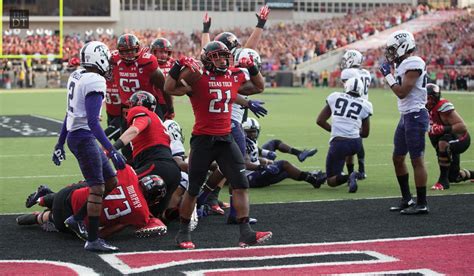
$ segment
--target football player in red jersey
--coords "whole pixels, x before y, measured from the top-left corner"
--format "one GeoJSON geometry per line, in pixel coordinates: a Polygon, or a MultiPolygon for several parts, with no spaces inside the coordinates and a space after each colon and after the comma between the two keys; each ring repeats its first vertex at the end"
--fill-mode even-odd
{"type": "MultiPolygon", "coordinates": [[[[169,71],[173,65],[174,61],[172,57],[172,51],[173,47],[169,40],[165,38],[156,38],[152,43],[150,47],[150,51],[156,58],[158,62],[158,65],[165,77],[167,76],[169,71]]],[[[166,110],[165,116],[165,120],[170,119],[170,120],[174,119],[174,112],[172,102],[172,97],[165,93],[163,96],[166,97],[170,97],[169,100],[171,103],[171,109],[166,106],[162,106],[163,110],[166,110]]]]}
{"type": "Polygon", "coordinates": [[[429,137],[431,142],[437,153],[440,172],[438,180],[431,189],[436,190],[442,190],[449,189],[451,182],[459,182],[474,179],[474,172],[466,169],[460,169],[460,155],[466,151],[470,146],[470,137],[466,125],[461,117],[455,109],[453,104],[446,99],[441,98],[441,92],[439,86],[432,84],[427,84],[426,89],[427,89],[428,99],[426,106],[429,112],[430,118],[430,126],[429,137]]]}
{"type": "Polygon", "coordinates": [[[168,205],[169,199],[179,184],[181,177],[180,169],[172,156],[170,146],[170,138],[161,120],[154,112],[157,105],[156,99],[150,93],[143,91],[137,91],[129,100],[130,108],[127,115],[127,124],[128,128],[117,140],[114,146],[117,150],[128,144],[132,144],[132,149],[133,163],[139,177],[151,174],[158,175],[163,179],[166,185],[167,192],[163,199],[155,206],[151,210],[154,215],[161,217],[168,205]]]}
{"type": "Polygon", "coordinates": [[[117,43],[117,52],[112,53],[112,60],[114,76],[115,80],[118,84],[122,104],[124,108],[128,108],[127,103],[132,94],[138,91],[146,91],[153,94],[160,104],[155,111],[162,120],[165,114],[171,110],[172,112],[172,104],[170,96],[163,94],[164,76],[158,65],[156,57],[145,50],[141,48],[140,42],[136,36],[132,34],[124,34],[119,37],[117,43]]]}
{"type": "Polygon", "coordinates": [[[112,80],[107,80],[106,85],[107,84],[105,101],[107,118],[107,123],[108,127],[104,131],[107,136],[107,138],[111,140],[115,140],[119,137],[120,133],[121,122],[122,112],[122,107],[118,84],[112,80]]]}
{"type": "Polygon", "coordinates": [[[232,56],[227,47],[222,42],[214,41],[205,45],[201,60],[205,68],[201,78],[191,86],[177,87],[177,81],[182,68],[180,62],[176,62],[170,71],[165,83],[165,91],[171,95],[180,96],[187,94],[191,102],[195,117],[195,122],[192,133],[191,144],[191,150],[189,160],[189,187],[185,194],[180,207],[180,227],[176,240],[179,247],[185,249],[192,249],[196,247],[191,239],[189,228],[190,220],[196,200],[210,165],[215,160],[218,164],[220,169],[233,187],[233,197],[240,229],[239,245],[243,247],[262,243],[273,236],[271,232],[254,232],[249,224],[249,216],[248,181],[245,175],[245,167],[243,158],[237,145],[231,135],[231,120],[232,104],[237,97],[237,93],[249,94],[262,92],[264,88],[264,79],[251,59],[242,63],[246,69],[229,67],[232,56]],[[244,87],[244,91],[238,91],[244,87]]]}
{"type": "MultiPolygon", "coordinates": [[[[139,181],[136,174],[132,168],[127,165],[125,169],[117,171],[118,183],[116,187],[108,196],[104,198],[100,220],[101,229],[99,234],[102,238],[106,237],[123,229],[128,226],[132,226],[137,229],[135,232],[137,236],[142,237],[154,234],[162,235],[166,233],[167,229],[165,225],[158,219],[153,217],[149,211],[149,205],[160,198],[155,197],[151,199],[152,196],[161,195],[164,189],[163,182],[159,177],[152,175],[146,177],[139,181]]],[[[48,208],[48,209],[42,212],[36,212],[19,216],[16,220],[19,225],[29,225],[40,224],[45,231],[54,231],[67,232],[68,228],[63,223],[66,218],[78,211],[87,200],[89,191],[84,181],[67,186],[55,194],[45,186],[40,186],[36,192],[31,194],[27,199],[26,206],[29,208],[36,204],[48,208]]]]}

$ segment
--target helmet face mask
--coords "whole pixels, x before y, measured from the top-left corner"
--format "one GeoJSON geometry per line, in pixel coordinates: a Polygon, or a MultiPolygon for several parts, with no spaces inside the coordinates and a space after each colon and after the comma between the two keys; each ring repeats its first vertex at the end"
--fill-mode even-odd
{"type": "Polygon", "coordinates": [[[415,50],[416,46],[413,34],[407,31],[401,30],[402,31],[397,31],[391,34],[387,42],[385,49],[385,56],[387,60],[391,63],[395,63],[400,64],[403,60],[405,56],[415,50]]]}
{"type": "Polygon", "coordinates": [[[232,56],[230,52],[224,44],[218,41],[214,41],[207,44],[204,49],[204,53],[201,56],[201,60],[205,68],[209,71],[222,74],[226,73],[231,64],[232,56]]]}
{"type": "Polygon", "coordinates": [[[160,176],[156,175],[148,175],[144,177],[139,181],[141,187],[143,191],[144,196],[149,206],[152,206],[157,204],[163,199],[166,194],[166,185],[164,181],[160,176]]]}
{"type": "Polygon", "coordinates": [[[156,38],[152,43],[150,48],[150,52],[156,57],[158,62],[162,64],[166,63],[171,57],[172,53],[172,45],[167,39],[163,38],[156,38]]]}
{"type": "Polygon", "coordinates": [[[247,119],[242,125],[243,128],[246,134],[246,136],[254,141],[257,141],[258,138],[260,133],[260,126],[258,121],[254,118],[247,118],[247,119]]]}
{"type": "Polygon", "coordinates": [[[156,98],[150,93],[145,91],[137,91],[131,96],[129,100],[129,104],[130,108],[137,106],[142,106],[153,112],[155,111],[157,104],[156,98]]]}
{"type": "Polygon", "coordinates": [[[240,47],[241,45],[238,39],[233,33],[228,32],[224,32],[219,34],[215,37],[214,41],[219,41],[223,43],[227,47],[229,51],[233,51],[236,48],[240,47]]]}
{"type": "Polygon", "coordinates": [[[426,108],[430,111],[434,108],[441,98],[441,91],[438,85],[432,84],[431,83],[426,85],[427,93],[427,99],[426,108]]]}
{"type": "Polygon", "coordinates": [[[135,35],[131,34],[123,34],[125,35],[121,35],[118,39],[117,46],[117,50],[118,48],[120,58],[126,62],[126,63],[130,63],[136,60],[140,54],[140,43],[138,39],[135,35]]]}

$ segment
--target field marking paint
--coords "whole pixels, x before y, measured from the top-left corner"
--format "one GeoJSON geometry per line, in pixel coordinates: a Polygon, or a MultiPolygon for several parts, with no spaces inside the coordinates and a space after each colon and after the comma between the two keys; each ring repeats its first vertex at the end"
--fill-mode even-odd
{"type": "MultiPolygon", "coordinates": [[[[79,275],[100,275],[92,269],[91,268],[75,264],[66,262],[55,261],[37,260],[0,260],[0,264],[5,263],[13,263],[26,264],[31,263],[44,264],[48,264],[56,266],[60,266],[68,268],[74,271],[79,275]]],[[[14,272],[9,272],[12,273],[14,272]]]]}
{"type": "MultiPolygon", "coordinates": [[[[172,254],[174,253],[183,254],[187,252],[180,249],[178,250],[162,250],[154,251],[132,252],[123,253],[101,254],[100,257],[112,267],[124,274],[137,273],[184,264],[189,262],[193,262],[193,260],[176,261],[169,263],[165,263],[157,265],[145,266],[141,268],[132,268],[119,259],[120,256],[125,255],[132,255],[136,256],[148,254],[161,254],[159,253],[172,254]]],[[[474,236],[474,233],[462,233],[458,234],[450,234],[434,235],[413,237],[391,238],[367,240],[356,240],[321,243],[307,243],[295,244],[273,245],[267,245],[259,249],[282,248],[294,248],[318,246],[329,246],[354,244],[373,243],[399,241],[409,241],[425,239],[434,239],[455,237],[462,236],[474,236]]],[[[217,248],[195,249],[191,252],[201,252],[230,251],[247,250],[242,248],[232,247],[225,247],[223,248],[217,248]]],[[[234,258],[222,258],[218,260],[236,260],[240,257],[234,258]]],[[[195,263],[202,261],[200,260],[194,260],[195,263]]],[[[254,257],[258,259],[262,257],[254,257]]]]}
{"type": "Polygon", "coordinates": [[[82,176],[82,174],[70,174],[68,175],[46,175],[28,176],[1,176],[0,179],[23,179],[40,178],[57,178],[66,177],[70,177],[74,176],[74,177],[78,176],[82,176]]]}
{"type": "Polygon", "coordinates": [[[0,158],[16,158],[14,157],[23,158],[38,157],[42,157],[51,156],[51,154],[12,154],[8,155],[0,155],[0,158]]]}
{"type": "Polygon", "coordinates": [[[42,119],[47,120],[54,122],[60,123],[63,124],[63,121],[56,119],[40,115],[30,115],[30,116],[42,119]]]}
{"type": "Polygon", "coordinates": [[[376,271],[360,273],[353,273],[335,274],[332,275],[346,275],[355,276],[374,275],[380,275],[395,274],[393,275],[400,274],[413,274],[418,273],[418,274],[434,276],[438,276],[445,275],[436,272],[430,269],[412,269],[408,270],[401,270],[381,271],[376,271]]]}
{"type": "MultiPolygon", "coordinates": [[[[325,262],[319,263],[296,264],[292,265],[282,265],[258,267],[259,270],[266,270],[290,268],[298,268],[322,266],[348,265],[371,264],[375,264],[400,261],[399,259],[373,251],[334,251],[313,253],[301,254],[294,254],[278,255],[261,257],[253,258],[255,257],[250,257],[246,260],[250,261],[254,260],[277,259],[299,257],[301,257],[297,255],[304,257],[331,255],[339,254],[337,255],[358,254],[365,254],[376,258],[376,260],[354,261],[325,262]]],[[[215,273],[232,271],[233,272],[239,272],[258,269],[256,267],[246,267],[242,268],[233,268],[211,269],[191,271],[183,271],[184,275],[192,276],[205,275],[205,273],[213,272],[215,273]]],[[[232,258],[231,262],[232,261],[239,261],[232,258]]],[[[206,260],[207,263],[211,260],[206,260]]]]}

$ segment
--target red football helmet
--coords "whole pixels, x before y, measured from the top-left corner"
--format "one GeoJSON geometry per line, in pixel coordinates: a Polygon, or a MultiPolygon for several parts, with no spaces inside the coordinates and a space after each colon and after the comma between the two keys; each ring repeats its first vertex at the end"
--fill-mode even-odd
{"type": "Polygon", "coordinates": [[[225,73],[229,69],[230,63],[232,59],[232,55],[229,50],[225,44],[219,41],[212,41],[205,46],[201,55],[201,60],[203,64],[206,69],[212,72],[221,73],[225,73]]]}
{"type": "Polygon", "coordinates": [[[132,62],[136,60],[140,54],[140,53],[141,48],[139,40],[135,35],[131,34],[123,34],[118,38],[117,45],[117,50],[118,48],[120,58],[126,62],[132,62]]]}
{"type": "Polygon", "coordinates": [[[172,45],[169,40],[168,40],[164,38],[156,38],[152,43],[150,47],[150,51],[157,59],[158,63],[163,64],[167,62],[170,58],[172,53],[172,45]]]}

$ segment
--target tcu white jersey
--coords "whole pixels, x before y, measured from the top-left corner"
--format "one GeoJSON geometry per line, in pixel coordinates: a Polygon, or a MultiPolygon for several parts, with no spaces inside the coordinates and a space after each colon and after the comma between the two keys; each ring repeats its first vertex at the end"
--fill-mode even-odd
{"type": "Polygon", "coordinates": [[[373,111],[372,104],[368,101],[359,97],[354,97],[346,93],[334,92],[328,96],[326,101],[331,110],[332,115],[331,140],[336,137],[355,138],[360,138],[360,129],[362,125],[362,120],[372,115],[373,111]]]}
{"type": "Polygon", "coordinates": [[[368,100],[368,92],[371,82],[371,77],[370,72],[365,69],[357,68],[346,68],[348,69],[344,69],[341,73],[341,80],[344,82],[351,78],[355,77],[361,79],[364,85],[364,93],[362,97],[363,98],[367,100],[368,100]]]}
{"type": "Polygon", "coordinates": [[[91,72],[87,72],[83,69],[78,69],[71,74],[68,80],[67,87],[68,91],[67,106],[67,129],[69,132],[81,129],[91,130],[89,129],[85,104],[85,99],[88,94],[93,92],[102,94],[105,100],[106,88],[106,79],[99,74],[91,72]]]}
{"type": "Polygon", "coordinates": [[[395,69],[395,78],[400,86],[407,71],[414,70],[420,70],[421,74],[414,86],[407,96],[403,99],[398,99],[398,108],[400,113],[403,114],[419,111],[420,109],[424,109],[427,101],[427,93],[426,86],[427,82],[426,67],[425,63],[420,57],[414,56],[410,56],[401,62],[395,69]]]}
{"type": "Polygon", "coordinates": [[[181,172],[181,177],[180,184],[179,184],[183,189],[188,190],[189,184],[189,177],[187,173],[182,171],[181,172]]]}
{"type": "Polygon", "coordinates": [[[181,130],[180,126],[174,121],[172,120],[167,120],[163,122],[163,123],[167,131],[167,133],[170,138],[170,146],[171,152],[173,156],[180,156],[185,155],[185,149],[183,143],[184,139],[181,130]]]}
{"type": "MultiPolygon", "coordinates": [[[[244,114],[245,112],[245,108],[240,105],[236,103],[234,103],[233,102],[232,107],[231,119],[237,121],[237,122],[242,123],[244,114]]],[[[244,95],[245,99],[248,99],[248,97],[244,95]]]]}
{"type": "MultiPolygon", "coordinates": [[[[246,151],[249,157],[251,163],[256,165],[260,165],[259,156],[258,145],[258,141],[254,141],[250,139],[246,139],[246,151]],[[250,152],[249,149],[252,149],[250,152]]],[[[246,176],[254,171],[246,170],[246,176]]]]}

